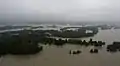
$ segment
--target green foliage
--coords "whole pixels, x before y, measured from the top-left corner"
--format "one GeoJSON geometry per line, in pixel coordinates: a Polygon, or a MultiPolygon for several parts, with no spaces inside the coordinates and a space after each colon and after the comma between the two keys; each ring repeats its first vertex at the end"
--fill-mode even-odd
{"type": "Polygon", "coordinates": [[[43,47],[38,47],[38,41],[37,43],[33,35],[29,35],[28,33],[20,33],[20,35],[14,36],[16,35],[6,34],[2,35],[0,38],[0,53],[1,55],[10,54],[33,54],[37,53],[42,50],[41,48],[43,47]]]}

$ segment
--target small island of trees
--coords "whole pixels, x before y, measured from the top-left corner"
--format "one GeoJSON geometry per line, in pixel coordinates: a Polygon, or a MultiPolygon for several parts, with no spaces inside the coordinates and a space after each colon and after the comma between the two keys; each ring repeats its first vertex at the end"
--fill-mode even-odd
{"type": "Polygon", "coordinates": [[[38,53],[40,50],[41,52],[43,47],[41,46],[39,46],[38,42],[35,40],[34,40],[33,36],[34,38],[34,34],[30,34],[26,31],[21,31],[23,32],[19,33],[19,35],[14,35],[7,33],[3,33],[5,34],[0,35],[0,55],[12,54],[19,55],[34,54],[38,53]]]}

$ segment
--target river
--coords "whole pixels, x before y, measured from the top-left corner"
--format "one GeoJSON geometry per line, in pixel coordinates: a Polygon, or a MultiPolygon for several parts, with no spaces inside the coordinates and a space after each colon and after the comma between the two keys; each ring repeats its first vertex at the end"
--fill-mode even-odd
{"type": "MultiPolygon", "coordinates": [[[[9,55],[3,56],[0,60],[0,66],[120,66],[120,52],[112,53],[107,52],[106,50],[106,46],[105,45],[102,49],[101,47],[100,50],[98,54],[90,54],[89,51],[91,47],[82,47],[78,45],[74,45],[66,44],[66,45],[62,47],[58,47],[53,45],[50,46],[46,45],[44,46],[44,50],[41,52],[35,55],[29,55],[21,56],[9,55]],[[71,50],[72,49],[78,49],[82,50],[82,53],[78,55],[69,55],[69,50],[71,50]]],[[[95,40],[100,40],[104,41],[108,44],[110,44],[114,41],[120,41],[120,29],[112,29],[110,30],[100,30],[100,32],[96,35],[94,37],[84,38],[80,38],[82,39],[89,40],[89,38],[93,38],[95,40]]]]}

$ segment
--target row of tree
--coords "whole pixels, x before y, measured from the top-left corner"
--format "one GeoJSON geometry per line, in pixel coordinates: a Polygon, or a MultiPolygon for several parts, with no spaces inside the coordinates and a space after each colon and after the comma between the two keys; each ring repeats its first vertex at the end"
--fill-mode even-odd
{"type": "Polygon", "coordinates": [[[89,41],[83,40],[78,40],[70,39],[66,39],[62,40],[64,39],[59,39],[49,38],[45,38],[43,42],[45,44],[50,44],[59,45],[63,45],[67,43],[70,44],[74,44],[86,46],[101,46],[105,45],[105,42],[101,41],[93,41],[91,38],[89,41]]]}

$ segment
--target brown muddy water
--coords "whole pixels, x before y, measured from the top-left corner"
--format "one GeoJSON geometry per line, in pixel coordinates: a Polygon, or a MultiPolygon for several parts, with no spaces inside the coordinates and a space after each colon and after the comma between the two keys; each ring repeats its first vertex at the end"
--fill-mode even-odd
{"type": "MultiPolygon", "coordinates": [[[[82,46],[82,47],[78,45],[73,45],[67,44],[62,47],[58,47],[53,45],[49,46],[48,45],[44,45],[44,50],[41,52],[35,55],[27,55],[23,56],[7,55],[0,58],[0,66],[120,66],[120,52],[112,53],[107,52],[106,50],[106,46],[102,47],[104,48],[99,48],[99,53],[97,54],[93,54],[89,53],[90,48],[93,48],[91,47],[86,47],[82,46]],[[70,55],[69,52],[71,50],[76,50],[74,49],[78,49],[82,50],[82,53],[77,55],[70,55]]],[[[116,29],[118,30],[111,29],[113,30],[101,30],[98,34],[93,37],[86,38],[82,38],[82,39],[89,40],[91,38],[93,38],[93,40],[100,40],[104,41],[108,44],[110,44],[114,41],[120,41],[120,30],[116,29]]]]}

